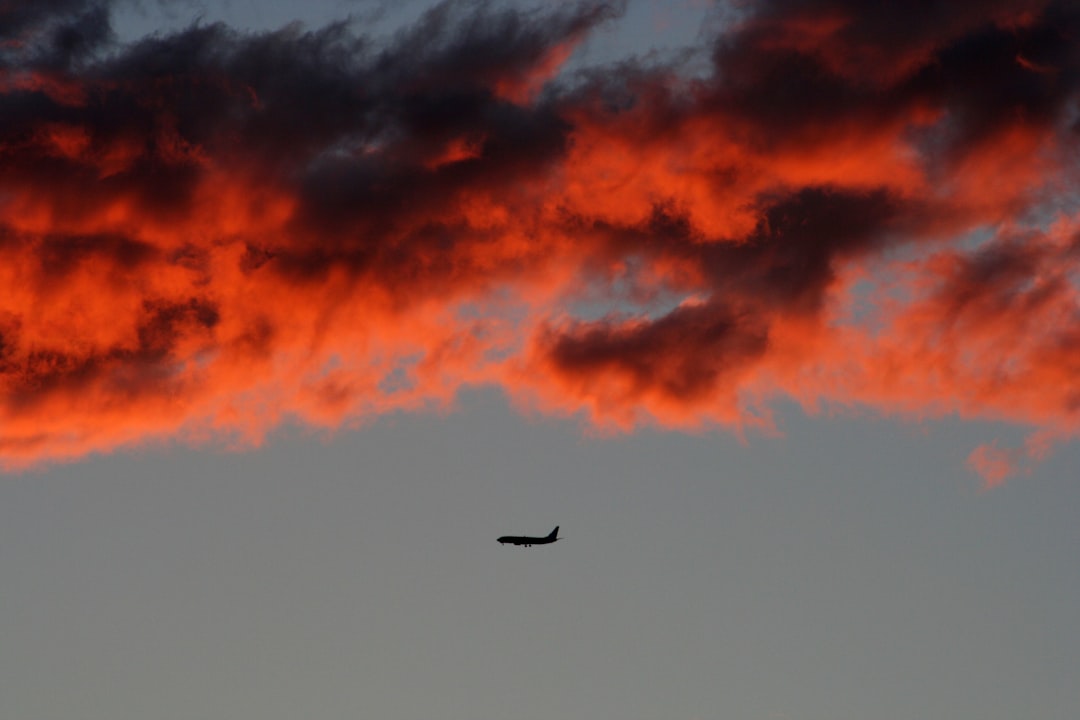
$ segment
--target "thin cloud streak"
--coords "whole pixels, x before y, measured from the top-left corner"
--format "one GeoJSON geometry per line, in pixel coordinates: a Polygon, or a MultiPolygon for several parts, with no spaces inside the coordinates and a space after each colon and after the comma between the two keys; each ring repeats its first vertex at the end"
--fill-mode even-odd
{"type": "MultiPolygon", "coordinates": [[[[1060,440],[1080,428],[1080,214],[1076,172],[1080,131],[1080,12],[1067,2],[956,3],[921,18],[899,3],[765,1],[742,13],[705,47],[712,69],[705,75],[640,60],[561,73],[574,48],[623,12],[621,3],[585,2],[532,11],[446,2],[388,40],[368,38],[346,23],[251,35],[216,23],[120,45],[111,37],[109,3],[69,1],[0,7],[0,284],[9,289],[0,299],[0,458],[10,466],[79,456],[151,439],[258,441],[285,420],[333,429],[388,412],[450,406],[463,386],[498,385],[523,409],[581,417],[598,427],[768,427],[771,401],[790,397],[808,407],[859,405],[923,418],[949,414],[1022,423],[1060,440]]],[[[1002,459],[989,448],[972,454],[971,467],[999,478],[1002,459]]]]}

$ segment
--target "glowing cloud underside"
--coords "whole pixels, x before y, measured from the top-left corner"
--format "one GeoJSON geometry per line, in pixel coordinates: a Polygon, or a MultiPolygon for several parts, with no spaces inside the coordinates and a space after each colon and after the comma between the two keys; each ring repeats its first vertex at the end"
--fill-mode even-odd
{"type": "MultiPolygon", "coordinates": [[[[124,45],[113,42],[106,2],[54,1],[0,4],[0,459],[10,465],[81,455],[147,439],[228,437],[253,442],[286,418],[329,428],[393,410],[446,405],[464,385],[495,385],[533,411],[581,415],[602,428],[768,425],[770,401],[786,396],[806,405],[864,405],[889,413],[999,419],[1029,424],[1045,437],[1068,436],[1080,428],[1080,195],[1080,11],[1073,2],[958,2],[917,18],[907,4],[830,0],[757,2],[703,49],[712,70],[701,75],[638,60],[571,73],[559,67],[597,26],[618,20],[618,5],[588,2],[529,13],[450,2],[387,42],[368,39],[348,25],[251,35],[213,24],[124,45]]],[[[1000,481],[1008,464],[984,450],[971,461],[1000,481]]]]}

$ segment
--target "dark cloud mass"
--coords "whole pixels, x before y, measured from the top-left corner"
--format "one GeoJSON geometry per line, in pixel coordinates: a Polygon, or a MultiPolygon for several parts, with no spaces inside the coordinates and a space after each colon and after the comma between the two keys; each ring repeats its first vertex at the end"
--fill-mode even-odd
{"type": "MultiPolygon", "coordinates": [[[[444,2],[389,39],[370,37],[352,23],[255,33],[208,23],[123,44],[112,34],[108,2],[0,2],[0,281],[10,291],[0,298],[0,452],[9,464],[68,457],[151,438],[237,436],[253,442],[286,417],[331,427],[384,411],[449,403],[465,384],[495,384],[522,403],[603,425],[738,426],[767,421],[769,399],[781,397],[921,415],[947,413],[1021,421],[1055,437],[1074,434],[1079,420],[1077,118],[1080,113],[1080,10],[1071,2],[864,3],[851,0],[778,0],[741,5],[701,48],[708,72],[630,59],[605,67],[564,69],[576,47],[624,13],[624,3],[578,2],[521,10],[490,3],[444,2]]],[[[972,466],[1003,468],[987,450],[972,466]]]]}

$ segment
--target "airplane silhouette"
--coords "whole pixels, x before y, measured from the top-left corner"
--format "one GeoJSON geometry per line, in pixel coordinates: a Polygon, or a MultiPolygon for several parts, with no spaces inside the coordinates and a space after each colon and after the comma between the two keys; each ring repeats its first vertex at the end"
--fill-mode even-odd
{"type": "Polygon", "coordinates": [[[523,545],[528,548],[534,544],[550,544],[562,538],[556,537],[560,526],[556,526],[554,530],[549,535],[545,537],[515,536],[503,536],[498,538],[498,543],[503,544],[509,543],[516,545],[523,545]]]}

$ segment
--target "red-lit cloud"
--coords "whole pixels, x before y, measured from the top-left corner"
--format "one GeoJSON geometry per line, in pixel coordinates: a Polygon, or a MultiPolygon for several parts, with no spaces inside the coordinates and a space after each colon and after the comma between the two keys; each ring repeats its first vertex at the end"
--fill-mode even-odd
{"type": "MultiPolygon", "coordinates": [[[[249,443],[286,419],[332,428],[395,410],[448,405],[465,385],[498,385],[519,404],[615,428],[768,425],[771,401],[791,397],[808,407],[857,405],[922,417],[948,414],[1025,423],[1051,438],[1080,430],[1080,163],[1080,12],[1068,2],[953,2],[922,18],[901,3],[773,0],[744,13],[701,50],[711,68],[704,74],[637,61],[570,72],[563,65],[589,33],[620,16],[619,5],[592,1],[533,13],[448,2],[387,43],[365,37],[348,25],[251,35],[216,24],[119,46],[111,41],[107,2],[0,3],[0,344],[0,458],[9,465],[78,456],[148,439],[222,437],[249,443]]],[[[973,453],[968,463],[992,484],[1013,471],[1014,459],[990,444],[973,453]]]]}

